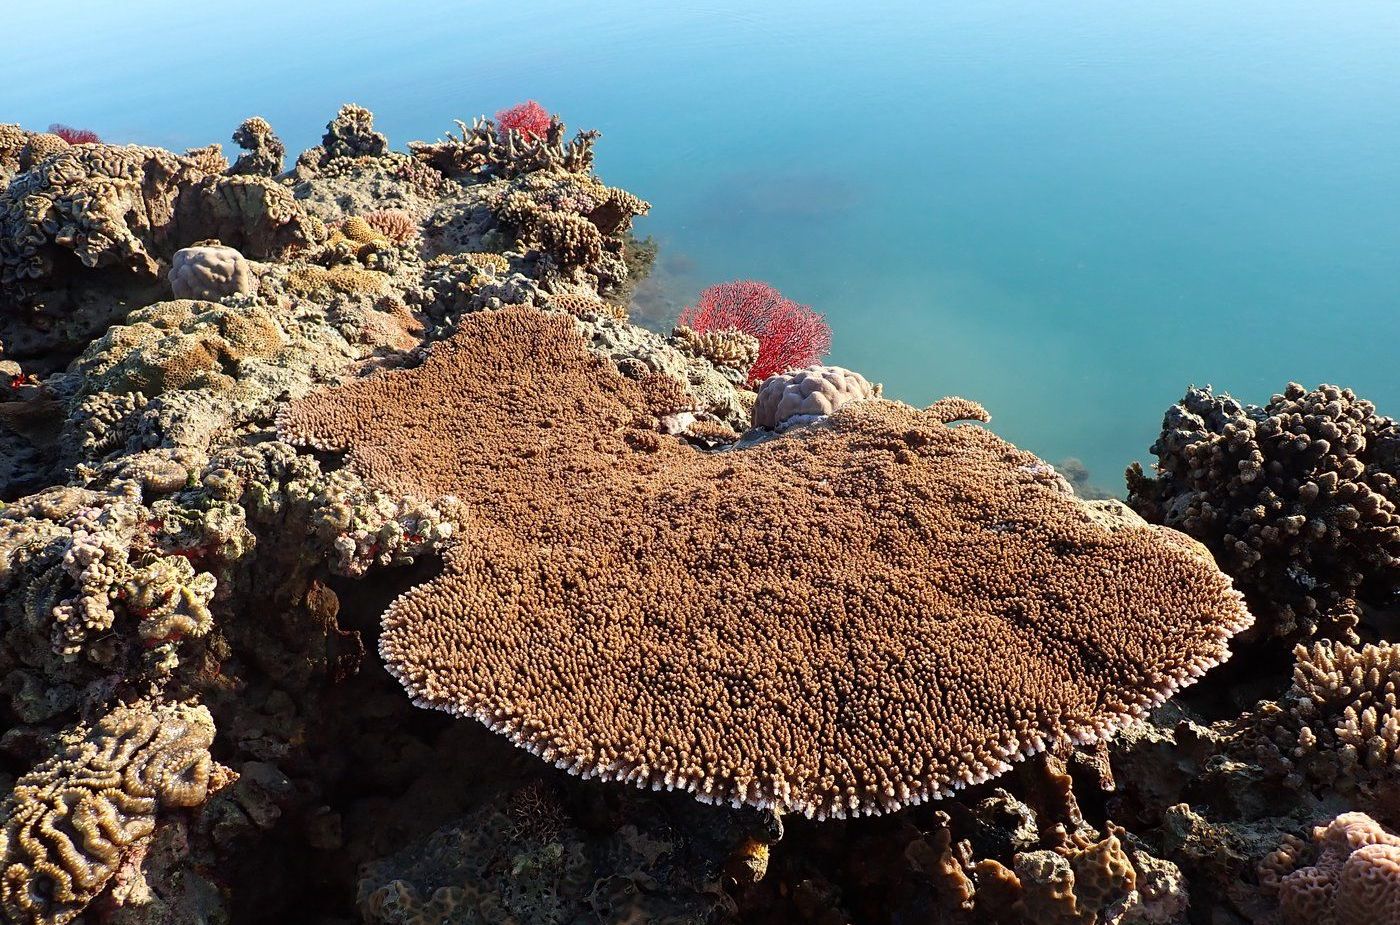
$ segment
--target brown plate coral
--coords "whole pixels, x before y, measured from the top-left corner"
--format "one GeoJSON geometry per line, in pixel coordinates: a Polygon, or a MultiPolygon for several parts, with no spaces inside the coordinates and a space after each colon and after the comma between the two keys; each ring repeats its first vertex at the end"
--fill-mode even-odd
{"type": "Polygon", "coordinates": [[[380,652],[418,704],[472,717],[574,774],[691,791],[702,800],[773,806],[825,818],[889,811],[980,782],[1055,741],[1098,740],[1229,656],[1226,640],[1252,620],[1229,581],[1205,556],[1145,525],[1109,531],[1043,477],[1044,464],[979,427],[948,427],[946,415],[878,400],[859,403],[811,428],[740,451],[706,454],[656,431],[657,417],[684,408],[679,389],[654,377],[632,382],[592,355],[568,318],[525,308],[472,315],[418,367],[358,380],[293,401],[278,419],[284,440],[345,454],[348,466],[374,484],[409,495],[458,498],[468,511],[465,535],[447,554],[444,574],[399,596],[385,615],[380,652]]]}

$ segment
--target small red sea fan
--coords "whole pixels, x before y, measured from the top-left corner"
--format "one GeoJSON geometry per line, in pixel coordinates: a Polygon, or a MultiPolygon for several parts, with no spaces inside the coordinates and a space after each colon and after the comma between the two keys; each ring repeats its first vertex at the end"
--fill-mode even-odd
{"type": "Polygon", "coordinates": [[[773,375],[791,368],[816,364],[831,347],[831,330],[823,316],[808,307],[786,298],[769,284],[753,281],[737,281],[712,286],[702,292],[696,305],[685,308],[678,322],[701,333],[718,330],[737,329],[758,338],[760,347],[757,359],[749,374],[749,384],[756,384],[773,375]]]}
{"type": "Polygon", "coordinates": [[[49,132],[62,138],[71,145],[94,143],[99,143],[101,139],[96,133],[85,129],[78,129],[54,122],[49,128],[49,132]]]}
{"type": "Polygon", "coordinates": [[[502,138],[506,137],[511,130],[517,130],[526,140],[544,138],[551,124],[551,114],[533,99],[498,112],[495,118],[498,131],[502,138]]]}

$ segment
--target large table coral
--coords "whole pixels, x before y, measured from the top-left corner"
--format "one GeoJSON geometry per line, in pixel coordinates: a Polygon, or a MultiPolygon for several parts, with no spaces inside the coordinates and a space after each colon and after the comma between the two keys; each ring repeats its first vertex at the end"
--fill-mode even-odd
{"type": "Polygon", "coordinates": [[[373,483],[414,496],[457,496],[471,513],[465,540],[448,552],[445,574],[397,598],[385,616],[380,652],[418,703],[475,718],[573,773],[691,791],[704,800],[779,806],[824,818],[893,810],[988,778],[1055,740],[1097,740],[1228,656],[1227,638],[1251,622],[1239,596],[1207,556],[1144,525],[1108,531],[1044,476],[1043,463],[978,427],[948,427],[945,415],[882,401],[864,401],[816,427],[739,452],[705,454],[656,432],[656,418],[682,406],[679,389],[653,378],[633,383],[591,355],[567,318],[512,308],[470,317],[417,368],[363,379],[292,402],[278,422],[284,438],[323,451],[346,451],[348,465],[373,483]]]}

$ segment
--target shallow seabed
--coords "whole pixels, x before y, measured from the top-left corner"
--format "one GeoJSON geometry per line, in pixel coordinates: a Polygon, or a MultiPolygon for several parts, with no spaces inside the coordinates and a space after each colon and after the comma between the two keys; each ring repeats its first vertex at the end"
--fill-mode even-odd
{"type": "Polygon", "coordinates": [[[662,259],[639,314],[663,322],[709,281],[760,277],[828,314],[836,333],[832,359],[885,382],[888,395],[918,404],[955,392],[984,402],[999,433],[1049,459],[1083,458],[1094,482],[1118,492],[1123,464],[1146,455],[1165,409],[1192,383],[1210,383],[1261,404],[1290,379],[1348,384],[1392,414],[1400,407],[1400,155],[1400,6],[1388,2],[1128,4],[1092,1],[959,3],[709,2],[701,4],[543,2],[295,3],[246,0],[233,16],[199,17],[174,0],[121,4],[84,0],[5,11],[11,73],[33,75],[0,88],[0,117],[37,128],[55,120],[96,130],[106,139],[180,148],[222,140],[250,113],[266,116],[294,152],[313,144],[342,101],[369,106],[395,145],[440,134],[448,112],[468,119],[532,96],[576,126],[601,128],[603,177],[652,201],[654,210],[637,228],[661,241],[662,259]]]}

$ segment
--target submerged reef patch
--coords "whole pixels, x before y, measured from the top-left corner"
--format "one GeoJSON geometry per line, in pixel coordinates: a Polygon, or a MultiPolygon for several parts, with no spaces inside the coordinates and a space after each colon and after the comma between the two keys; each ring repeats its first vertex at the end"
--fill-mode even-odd
{"type": "Polygon", "coordinates": [[[881,399],[868,379],[837,369],[808,370],[827,336],[760,284],[740,323],[716,310],[699,327],[675,324],[681,301],[636,325],[637,286],[657,256],[630,228],[648,204],[592,175],[597,134],[533,112],[530,131],[483,118],[404,152],[361,106],[342,106],[318,145],[292,156],[264,118],[245,120],[228,155],[217,143],[177,154],[0,124],[0,920],[28,924],[197,922],[670,922],[672,925],[1290,925],[1386,921],[1391,848],[1400,826],[1394,424],[1346,389],[1291,387],[1265,409],[1198,389],[1167,416],[1155,479],[1134,481],[1133,503],[1088,501],[1087,476],[1072,460],[1055,468],[998,440],[985,408],[961,397],[915,409],[881,399]],[[1213,556],[1259,611],[1260,623],[1228,640],[1240,655],[1206,681],[1147,711],[1227,653],[1227,637],[1249,619],[1213,556]],[[574,777],[472,723],[421,709],[405,698],[482,720],[574,777]],[[1375,844],[1331,850],[1337,832],[1380,832],[1375,844]]]}
{"type": "Polygon", "coordinates": [[[1146,527],[1107,532],[1070,496],[1048,488],[1027,470],[1038,461],[978,427],[949,428],[935,415],[885,401],[863,401],[817,427],[734,454],[704,454],[659,433],[651,422],[684,408],[680,390],[652,376],[635,382],[598,363],[568,321],[524,308],[467,318],[419,367],[360,380],[294,401],[278,419],[283,438],[320,451],[346,453],[346,463],[374,484],[411,495],[457,498],[472,512],[465,537],[446,554],[446,574],[398,598],[385,615],[380,647],[387,665],[419,704],[471,716],[574,774],[691,791],[704,800],[778,807],[824,818],[888,811],[982,781],[1055,741],[1096,741],[1227,657],[1227,638],[1251,622],[1236,592],[1208,559],[1146,527]]]}

